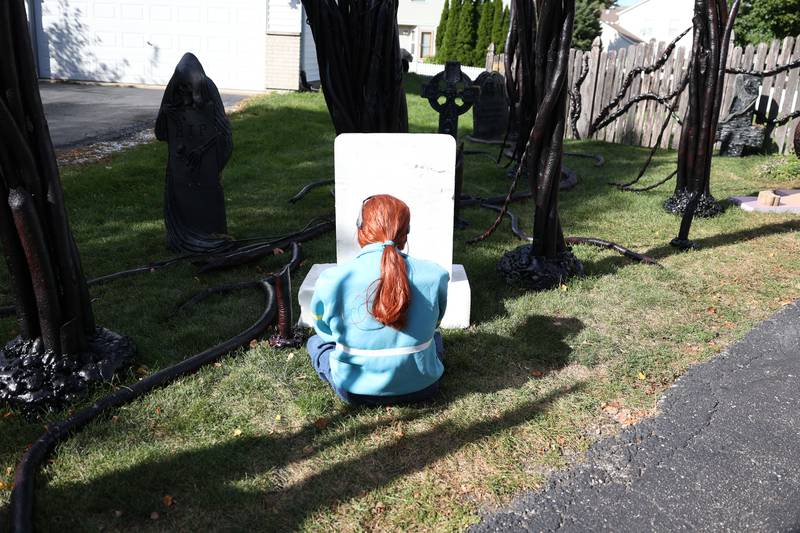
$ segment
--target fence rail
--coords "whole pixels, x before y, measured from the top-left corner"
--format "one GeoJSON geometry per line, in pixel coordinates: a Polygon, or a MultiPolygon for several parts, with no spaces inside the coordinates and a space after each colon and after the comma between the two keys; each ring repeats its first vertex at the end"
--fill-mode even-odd
{"type": "MultiPolygon", "coordinates": [[[[425,63],[414,61],[409,64],[409,72],[424,76],[429,76],[431,77],[443,71],[445,66],[441,64],[425,63]]],[[[462,66],[461,70],[466,74],[474,81],[480,74],[484,72],[484,68],[476,67],[462,66]]]]}
{"type": "MultiPolygon", "coordinates": [[[[572,90],[584,67],[584,61],[588,62],[588,74],[580,87],[581,112],[576,128],[581,138],[587,138],[590,127],[605,106],[618,94],[627,75],[633,68],[652,65],[663,53],[668,44],[651,42],[613,51],[603,51],[598,38],[590,51],[571,50],[568,85],[572,90]]],[[[652,147],[657,144],[664,148],[677,148],[681,131],[681,120],[687,110],[689,94],[687,89],[680,95],[674,114],[665,106],[652,100],[639,102],[606,127],[595,132],[591,138],[616,143],[652,147]],[[659,133],[665,121],[669,121],[664,134],[659,140],[659,133]]],[[[792,136],[800,118],[796,118],[783,125],[776,125],[775,120],[795,112],[800,106],[800,67],[761,79],[760,94],[754,114],[755,123],[765,128],[772,149],[785,154],[793,150],[792,136]]],[[[729,54],[727,67],[753,71],[769,70],[800,59],[800,36],[760,44],[756,46],[734,47],[729,54]]],[[[680,47],[675,49],[662,68],[650,74],[640,74],[615,109],[620,109],[634,98],[647,93],[666,95],[677,88],[689,69],[690,51],[680,47]]],[[[721,114],[724,119],[733,99],[735,74],[727,74],[721,114]]],[[[487,51],[486,70],[504,71],[504,58],[502,54],[495,55],[492,47],[487,51]]],[[[572,130],[568,127],[567,138],[573,138],[572,130]]]]}

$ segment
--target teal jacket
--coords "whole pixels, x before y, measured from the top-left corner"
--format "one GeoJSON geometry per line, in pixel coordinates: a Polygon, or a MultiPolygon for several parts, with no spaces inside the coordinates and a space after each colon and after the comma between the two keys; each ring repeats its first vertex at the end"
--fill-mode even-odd
{"type": "Polygon", "coordinates": [[[444,369],[432,341],[434,333],[445,312],[449,274],[440,266],[433,262],[412,258],[402,254],[406,262],[411,290],[411,297],[406,327],[401,331],[382,325],[370,314],[367,300],[380,276],[380,266],[384,245],[378,243],[365,246],[353,261],[324,271],[317,281],[311,307],[315,322],[314,328],[323,341],[336,343],[336,348],[330,352],[330,367],[335,386],[354,394],[378,396],[396,396],[416,392],[434,384],[442,376],[444,369]]]}

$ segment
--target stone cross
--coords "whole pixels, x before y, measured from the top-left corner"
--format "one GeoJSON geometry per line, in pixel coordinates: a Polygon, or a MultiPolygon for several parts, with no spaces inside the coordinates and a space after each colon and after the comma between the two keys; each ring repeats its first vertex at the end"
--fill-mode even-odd
{"type": "Polygon", "coordinates": [[[479,96],[479,88],[473,85],[471,80],[466,74],[462,72],[460,63],[456,61],[448,61],[445,66],[445,70],[434,76],[428,84],[423,85],[422,96],[429,100],[431,107],[439,113],[439,133],[450,135],[457,139],[459,116],[469,111],[479,96]]]}

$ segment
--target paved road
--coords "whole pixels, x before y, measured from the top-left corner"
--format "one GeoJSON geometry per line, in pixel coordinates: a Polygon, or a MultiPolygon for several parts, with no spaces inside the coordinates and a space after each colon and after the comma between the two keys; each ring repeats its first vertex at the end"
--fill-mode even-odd
{"type": "MultiPolygon", "coordinates": [[[[163,88],[142,88],[43,82],[39,86],[54,145],[57,149],[74,147],[98,141],[113,140],[140,130],[153,127],[163,93],[163,88]]],[[[222,98],[226,107],[233,106],[246,96],[222,93],[222,98]]]]}
{"type": "Polygon", "coordinates": [[[619,437],[599,442],[589,453],[586,463],[551,480],[543,491],[524,495],[500,512],[487,517],[473,532],[516,531],[610,531],[625,532],[658,531],[800,531],[800,306],[796,303],[756,328],[746,338],[720,357],[691,369],[663,398],[659,416],[624,431],[619,437]]]}

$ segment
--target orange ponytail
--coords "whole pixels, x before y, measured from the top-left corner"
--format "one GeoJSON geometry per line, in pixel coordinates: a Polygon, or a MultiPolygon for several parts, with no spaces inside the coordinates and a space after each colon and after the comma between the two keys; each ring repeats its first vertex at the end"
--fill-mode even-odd
{"type": "Polygon", "coordinates": [[[410,210],[404,202],[390,195],[377,195],[366,200],[362,206],[361,225],[358,231],[358,241],[361,246],[374,243],[384,243],[384,248],[381,260],[381,274],[374,293],[374,301],[371,313],[378,322],[395,329],[401,330],[406,325],[406,314],[410,304],[411,292],[405,260],[398,250],[405,247],[410,223],[410,210]]]}

